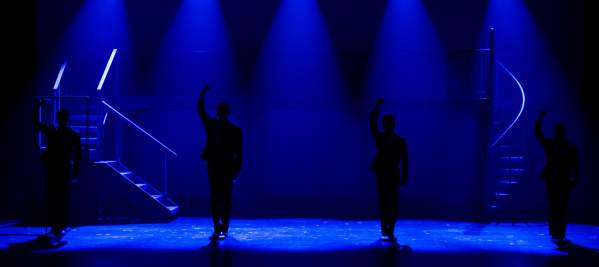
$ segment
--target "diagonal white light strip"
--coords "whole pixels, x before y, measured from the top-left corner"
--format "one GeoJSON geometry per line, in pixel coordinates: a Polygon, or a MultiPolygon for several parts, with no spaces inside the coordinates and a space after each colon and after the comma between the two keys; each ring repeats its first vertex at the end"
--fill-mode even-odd
{"type": "Polygon", "coordinates": [[[57,90],[60,84],[64,71],[66,67],[67,62],[65,61],[62,65],[55,82],[53,88],[55,90],[57,90]]]}
{"type": "Polygon", "coordinates": [[[97,88],[98,91],[102,90],[102,87],[106,78],[113,61],[117,51],[116,47],[115,49],[113,49],[111,54],[104,71],[100,81],[97,88]]]}
{"type": "Polygon", "coordinates": [[[168,151],[177,157],[177,153],[175,152],[167,146],[165,145],[150,134],[138,125],[132,121],[113,107],[110,105],[105,101],[101,101],[101,103],[108,107],[111,110],[135,127],[143,133],[145,134],[168,151]]]}
{"type": "Polygon", "coordinates": [[[523,112],[525,106],[526,100],[526,96],[523,87],[519,81],[512,72],[509,71],[501,62],[497,61],[496,61],[499,66],[507,72],[516,83],[518,86],[521,92],[522,101],[520,109],[517,115],[512,122],[502,133],[492,144],[491,147],[494,147],[511,129],[519,119],[521,116],[523,112]]]}
{"type": "Polygon", "coordinates": [[[101,124],[105,125],[106,123],[107,118],[108,116],[108,112],[106,112],[103,119],[103,123],[101,124]]]}

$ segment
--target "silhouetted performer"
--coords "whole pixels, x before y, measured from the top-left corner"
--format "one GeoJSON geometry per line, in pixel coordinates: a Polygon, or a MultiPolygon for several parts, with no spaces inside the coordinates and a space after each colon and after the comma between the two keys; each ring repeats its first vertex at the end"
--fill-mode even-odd
{"type": "Polygon", "coordinates": [[[394,233],[395,226],[397,219],[397,205],[399,186],[407,184],[407,167],[408,163],[407,146],[406,140],[395,133],[395,119],[393,115],[384,115],[382,119],[383,132],[379,131],[378,120],[381,105],[384,103],[383,99],[379,99],[370,116],[370,128],[376,144],[377,153],[370,167],[376,175],[376,179],[379,198],[380,219],[381,225],[382,239],[397,242],[394,233]]]}
{"type": "Polygon", "coordinates": [[[546,182],[549,204],[549,230],[553,242],[560,246],[569,243],[566,238],[567,214],[567,209],[570,192],[579,180],[578,157],[576,147],[566,140],[566,128],[561,122],[554,125],[554,139],[549,139],[545,137],[542,131],[542,122],[547,113],[541,112],[535,124],[535,133],[536,137],[543,147],[545,154],[546,161],[540,177],[546,182]]]}
{"type": "Polygon", "coordinates": [[[207,84],[202,91],[198,101],[198,112],[206,132],[206,143],[202,155],[202,159],[206,161],[207,165],[210,188],[212,216],[214,227],[214,232],[210,240],[222,239],[226,239],[229,227],[232,204],[232,199],[233,183],[241,168],[242,158],[242,133],[241,129],[229,121],[228,117],[230,112],[228,105],[222,102],[218,105],[216,118],[210,118],[205,109],[205,94],[211,88],[207,84]]]}
{"type": "Polygon", "coordinates": [[[64,235],[68,224],[69,190],[73,178],[78,176],[82,154],[80,135],[68,126],[69,120],[69,112],[61,108],[57,113],[58,127],[41,123],[38,119],[38,112],[40,103],[37,102],[33,120],[35,128],[43,133],[47,139],[47,146],[42,155],[42,161],[47,170],[47,197],[49,217],[49,224],[51,228],[51,242],[59,242],[64,235]]]}

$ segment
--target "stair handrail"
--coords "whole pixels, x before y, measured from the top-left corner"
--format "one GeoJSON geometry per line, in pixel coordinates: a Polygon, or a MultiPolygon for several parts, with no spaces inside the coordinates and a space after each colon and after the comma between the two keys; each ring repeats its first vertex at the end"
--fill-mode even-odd
{"type": "Polygon", "coordinates": [[[123,119],[131,125],[154,141],[154,142],[158,144],[165,150],[169,152],[174,156],[178,156],[178,154],[170,148],[153,136],[137,124],[120,112],[115,108],[106,102],[106,101],[102,100],[101,103],[107,107],[109,108],[109,110],[113,112],[123,119]]]}
{"type": "Polygon", "coordinates": [[[518,87],[520,91],[522,100],[518,113],[508,127],[503,131],[502,132],[490,146],[491,148],[495,146],[499,141],[503,139],[505,135],[509,132],[520,118],[523,113],[526,103],[526,95],[523,87],[519,80],[517,78],[505,65],[498,61],[496,61],[497,65],[499,65],[514,81],[518,87]]]}

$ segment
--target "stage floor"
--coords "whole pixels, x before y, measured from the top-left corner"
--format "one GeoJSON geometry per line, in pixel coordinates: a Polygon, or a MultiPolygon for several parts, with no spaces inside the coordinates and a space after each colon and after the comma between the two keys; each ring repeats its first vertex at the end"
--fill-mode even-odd
{"type": "Polygon", "coordinates": [[[211,233],[211,221],[206,218],[180,218],[170,223],[154,224],[85,226],[73,229],[65,239],[68,243],[57,249],[28,251],[9,249],[9,244],[25,242],[44,232],[44,227],[20,227],[5,225],[0,227],[0,259],[22,266],[43,263],[74,266],[139,265],[195,266],[199,265],[232,266],[309,266],[348,265],[354,266],[393,265],[437,266],[452,263],[461,266],[478,266],[482,265],[503,266],[526,266],[571,264],[574,259],[579,266],[599,266],[599,226],[571,225],[568,229],[568,237],[574,242],[568,251],[558,251],[548,238],[546,223],[488,224],[442,221],[404,220],[397,222],[396,236],[404,249],[398,250],[379,240],[379,227],[377,221],[355,221],[312,219],[275,219],[233,220],[229,239],[216,244],[209,244],[208,238],[211,233]]]}

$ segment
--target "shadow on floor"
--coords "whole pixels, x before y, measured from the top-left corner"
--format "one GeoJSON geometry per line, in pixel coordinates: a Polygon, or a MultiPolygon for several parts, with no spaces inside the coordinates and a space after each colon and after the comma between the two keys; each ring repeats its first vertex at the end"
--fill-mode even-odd
{"type": "Polygon", "coordinates": [[[50,253],[46,251],[42,252],[9,249],[0,251],[0,262],[5,266],[137,266],[199,266],[222,267],[252,266],[275,267],[313,266],[317,267],[346,266],[456,266],[464,267],[475,266],[582,266],[599,266],[599,254],[594,250],[574,245],[562,256],[501,252],[484,252],[478,251],[454,253],[436,253],[413,251],[407,253],[409,246],[397,246],[396,248],[377,242],[366,248],[357,250],[333,251],[267,251],[263,250],[235,249],[225,243],[213,242],[207,242],[205,246],[201,246],[194,250],[113,250],[109,249],[101,250],[71,251],[57,250],[50,253]]]}

